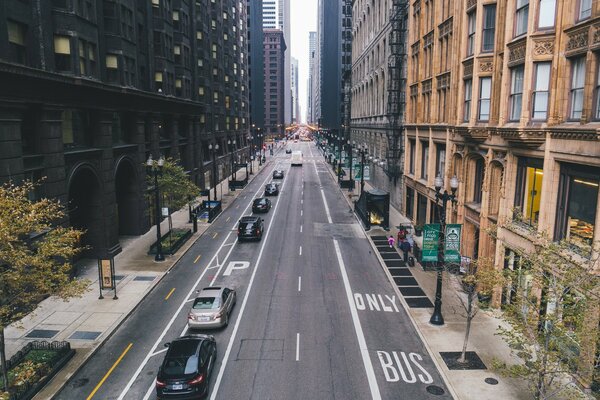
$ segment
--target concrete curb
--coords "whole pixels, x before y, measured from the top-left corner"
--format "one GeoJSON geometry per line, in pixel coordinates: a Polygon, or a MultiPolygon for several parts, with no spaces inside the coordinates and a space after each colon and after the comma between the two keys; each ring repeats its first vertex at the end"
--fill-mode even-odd
{"type": "MultiPolygon", "coordinates": [[[[140,305],[153,291],[167,274],[178,265],[183,257],[204,234],[210,225],[201,233],[194,235],[173,255],[174,259],[172,265],[165,270],[161,275],[157,275],[158,279],[155,279],[152,284],[142,296],[134,307],[119,320],[110,333],[109,333],[94,346],[93,350],[84,355],[79,364],[75,365],[66,364],[65,367],[74,369],[66,371],[64,370],[58,372],[45,386],[42,390],[35,395],[32,400],[38,400],[55,399],[69,382],[73,375],[86,365],[89,360],[95,355],[129,317],[129,316],[135,312],[140,305]],[[53,389],[53,383],[61,382],[54,391],[53,389]]],[[[256,178],[264,168],[264,167],[256,171],[249,177],[248,185],[256,178]]],[[[233,205],[240,195],[236,195],[223,211],[233,205]]],[[[212,223],[222,216],[223,212],[221,212],[212,223]]],[[[71,361],[77,359],[74,356],[71,361]]]]}
{"type": "MultiPolygon", "coordinates": [[[[354,205],[339,186],[338,188],[351,208],[354,216],[359,223],[374,253],[379,261],[379,264],[388,278],[388,280],[393,287],[394,291],[400,300],[412,324],[424,345],[432,360],[439,372],[451,395],[455,399],[460,400],[443,366],[439,361],[426,339],[413,316],[410,312],[410,308],[406,302],[403,295],[401,294],[388,269],[386,268],[385,263],[379,252],[373,242],[370,235],[366,231],[363,223],[354,211],[353,207],[354,205]]],[[[327,168],[328,171],[333,178],[336,178],[331,169],[327,168]]]]}

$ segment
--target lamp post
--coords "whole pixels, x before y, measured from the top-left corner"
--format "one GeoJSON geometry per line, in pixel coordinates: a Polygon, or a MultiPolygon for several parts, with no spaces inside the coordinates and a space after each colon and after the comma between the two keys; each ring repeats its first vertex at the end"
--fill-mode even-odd
{"type": "Polygon", "coordinates": [[[259,144],[259,166],[263,165],[262,164],[262,145],[263,135],[264,134],[260,133],[260,128],[258,128],[259,132],[258,134],[259,144]]]}
{"type": "Polygon", "coordinates": [[[361,192],[360,190],[361,197],[364,190],[364,167],[366,155],[368,154],[367,145],[363,143],[363,144],[358,146],[358,151],[361,156],[361,192]]]}
{"type": "Polygon", "coordinates": [[[349,138],[347,141],[348,148],[349,166],[349,187],[348,191],[351,192],[353,191],[353,187],[354,185],[352,173],[353,165],[352,166],[353,160],[353,149],[355,145],[355,142],[352,142],[349,138]]]}
{"type": "Polygon", "coordinates": [[[438,256],[436,268],[437,272],[436,292],[434,306],[434,311],[430,319],[430,323],[434,325],[444,325],[444,321],[441,310],[442,302],[442,273],[445,265],[444,254],[445,240],[446,220],[447,202],[450,201],[456,205],[456,193],[459,183],[457,177],[453,176],[450,181],[451,194],[446,189],[442,194],[441,191],[444,186],[444,180],[439,174],[435,179],[434,183],[436,194],[436,204],[438,211],[440,222],[440,230],[438,238],[438,256]]]}
{"type": "Polygon", "coordinates": [[[234,160],[234,150],[236,142],[236,140],[234,139],[232,140],[228,140],[228,142],[227,142],[229,146],[231,158],[231,171],[232,181],[235,181],[236,179],[235,175],[234,160]]]}
{"type": "Polygon", "coordinates": [[[248,135],[249,151],[250,169],[250,173],[252,176],[253,172],[253,159],[252,155],[253,141],[254,137],[252,135],[248,135]]]}
{"type": "Polygon", "coordinates": [[[214,200],[217,201],[217,190],[216,186],[217,182],[216,183],[217,178],[216,175],[217,171],[216,164],[216,153],[219,149],[219,145],[218,144],[214,144],[213,146],[212,142],[210,145],[209,143],[209,149],[212,153],[213,165],[212,164],[213,170],[212,178],[213,182],[214,196],[214,200]]]}
{"type": "Polygon", "coordinates": [[[339,184],[341,179],[342,163],[342,158],[341,153],[343,142],[343,138],[342,134],[338,134],[337,136],[338,142],[338,162],[337,166],[338,184],[339,184]]]}
{"type": "Polygon", "coordinates": [[[165,260],[164,256],[162,252],[161,236],[161,232],[160,225],[161,219],[160,196],[158,182],[158,176],[163,174],[162,173],[165,159],[161,156],[157,161],[153,160],[152,155],[150,155],[146,163],[147,168],[147,172],[154,175],[155,208],[156,226],[156,232],[157,236],[156,249],[155,261],[160,262],[165,260]]]}

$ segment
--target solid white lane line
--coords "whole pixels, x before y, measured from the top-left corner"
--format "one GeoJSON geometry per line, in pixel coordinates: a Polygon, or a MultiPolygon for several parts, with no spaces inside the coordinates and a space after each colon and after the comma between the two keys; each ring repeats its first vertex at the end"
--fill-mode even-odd
{"type": "Polygon", "coordinates": [[[299,249],[299,254],[301,257],[302,253],[302,246],[300,246],[299,249]]]}
{"type": "MultiPolygon", "coordinates": [[[[210,400],[215,400],[217,396],[221,382],[223,378],[225,369],[229,360],[231,352],[247,303],[260,262],[271,231],[272,224],[270,224],[262,241],[262,243],[256,263],[248,284],[239,312],[238,318],[237,318],[225,352],[221,366],[211,393],[210,400]]],[[[274,220],[277,212],[280,201],[278,201],[274,207],[272,220],[274,220]]],[[[285,180],[282,186],[286,186],[287,180],[285,180]]]]}
{"type": "Polygon", "coordinates": [[[333,240],[339,267],[347,297],[355,330],[357,337],[363,362],[366,372],[372,399],[377,400],[381,399],[381,396],[370,357],[361,323],[357,312],[352,292],[347,273],[341,253],[339,245],[337,240],[333,240]]]}
{"type": "Polygon", "coordinates": [[[146,400],[148,400],[153,393],[155,392],[156,378],[154,378],[153,384],[150,386],[143,399],[146,400]]]}
{"type": "MultiPolygon", "coordinates": [[[[206,268],[201,274],[196,281],[172,317],[153,346],[147,354],[142,362],[136,370],[134,374],[122,391],[117,399],[118,400],[123,400],[145,366],[153,353],[161,342],[168,331],[178,316],[182,309],[190,300],[188,300],[192,295],[208,270],[210,268],[206,268]]],[[[218,256],[219,253],[226,244],[232,232],[230,231],[223,241],[221,245],[217,250],[215,254],[207,265],[211,265],[218,256]]],[[[143,400],[148,400],[152,392],[150,388],[143,400]]],[[[242,213],[245,213],[252,203],[250,201],[242,213]]],[[[253,197],[256,197],[262,190],[260,189],[261,185],[253,197]]],[[[263,182],[263,186],[269,178],[268,174],[263,182]]],[[[152,389],[155,385],[154,380],[151,387],[152,389]]]]}
{"type": "Polygon", "coordinates": [[[301,276],[299,276],[298,279],[298,290],[300,293],[301,289],[301,276]]]}
{"type": "Polygon", "coordinates": [[[330,213],[329,208],[326,201],[325,195],[323,189],[321,189],[321,193],[324,204],[328,222],[331,224],[333,223],[332,220],[330,213]]]}
{"type": "Polygon", "coordinates": [[[300,339],[300,335],[298,332],[297,335],[296,340],[297,338],[296,347],[296,361],[299,361],[299,357],[300,357],[299,353],[300,339]]]}

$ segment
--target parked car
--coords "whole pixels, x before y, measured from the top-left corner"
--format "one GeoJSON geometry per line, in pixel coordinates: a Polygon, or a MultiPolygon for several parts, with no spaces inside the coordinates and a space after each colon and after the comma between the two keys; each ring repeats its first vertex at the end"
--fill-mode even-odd
{"type": "Polygon", "coordinates": [[[264,213],[268,212],[271,208],[272,204],[270,200],[266,198],[262,197],[258,198],[253,201],[252,210],[253,213],[264,213]]]}
{"type": "Polygon", "coordinates": [[[229,321],[229,316],[233,307],[236,302],[236,290],[224,287],[206,287],[200,291],[194,301],[188,316],[188,326],[190,329],[217,328],[227,326],[229,321]]]}
{"type": "Polygon", "coordinates": [[[244,216],[239,220],[237,233],[239,242],[248,239],[254,239],[261,240],[263,235],[264,229],[264,220],[256,216],[244,216]]]}
{"type": "Polygon", "coordinates": [[[287,154],[291,154],[292,152],[293,151],[289,148],[286,148],[285,153],[287,154]]]}
{"type": "Polygon", "coordinates": [[[164,345],[168,348],[158,372],[155,386],[158,399],[200,399],[208,394],[210,376],[216,363],[217,347],[214,337],[209,335],[190,334],[178,338],[164,345]]]}
{"type": "Polygon", "coordinates": [[[273,173],[273,179],[282,179],[284,178],[284,174],[283,170],[274,170],[273,173]]]}
{"type": "Polygon", "coordinates": [[[279,187],[277,184],[273,183],[270,183],[265,186],[264,196],[277,196],[279,193],[279,187]]]}

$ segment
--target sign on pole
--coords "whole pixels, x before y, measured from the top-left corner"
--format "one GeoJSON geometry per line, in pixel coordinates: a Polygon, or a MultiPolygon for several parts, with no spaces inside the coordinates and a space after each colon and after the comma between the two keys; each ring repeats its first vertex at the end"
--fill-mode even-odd
{"type": "Polygon", "coordinates": [[[445,245],[444,254],[444,258],[446,262],[455,262],[457,263],[461,261],[460,252],[461,226],[460,224],[447,224],[446,227],[445,245]]]}
{"type": "Polygon", "coordinates": [[[434,262],[438,261],[438,243],[440,228],[440,224],[425,224],[423,231],[423,238],[422,261],[425,262],[434,262]]]}

